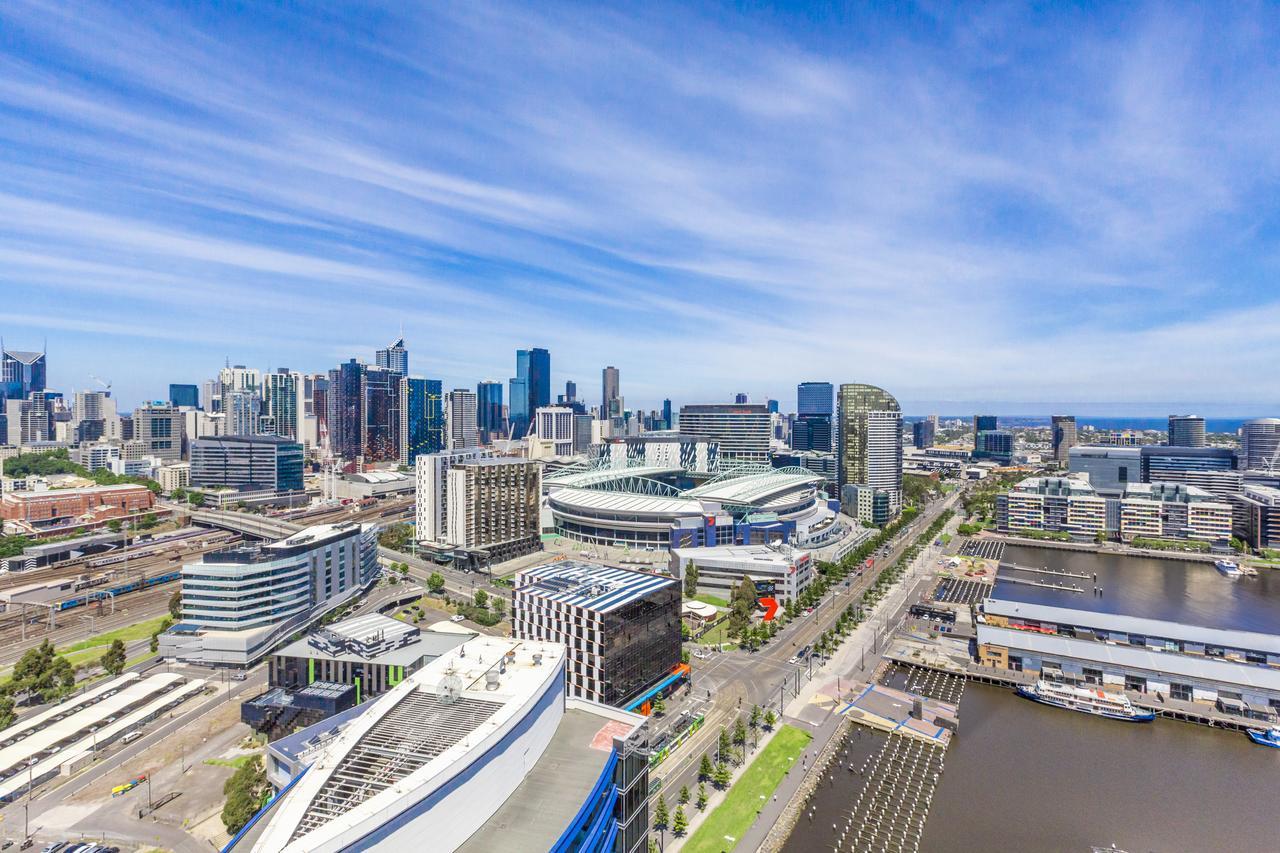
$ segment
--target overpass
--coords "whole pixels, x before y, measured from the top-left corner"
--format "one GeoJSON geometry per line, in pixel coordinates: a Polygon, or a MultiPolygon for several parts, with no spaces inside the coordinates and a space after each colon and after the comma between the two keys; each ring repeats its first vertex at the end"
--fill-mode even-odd
{"type": "Polygon", "coordinates": [[[215,527],[258,538],[274,540],[284,538],[300,531],[303,527],[287,521],[250,514],[206,509],[194,509],[189,512],[191,523],[206,527],[215,527]]]}

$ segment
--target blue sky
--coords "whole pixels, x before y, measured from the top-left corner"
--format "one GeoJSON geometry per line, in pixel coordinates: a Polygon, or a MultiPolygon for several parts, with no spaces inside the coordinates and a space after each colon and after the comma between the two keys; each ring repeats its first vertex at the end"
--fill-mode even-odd
{"type": "Polygon", "coordinates": [[[556,385],[573,378],[593,403],[604,364],[618,365],[628,404],[722,400],[739,390],[792,405],[798,380],[873,381],[908,401],[1138,401],[1161,413],[1166,401],[1275,413],[1280,391],[1280,8],[1246,3],[1202,10],[1133,5],[1104,9],[983,4],[959,12],[946,3],[834,11],[831,5],[392,3],[382,7],[227,5],[217,9],[9,0],[0,7],[0,325],[8,347],[37,350],[47,336],[52,383],[68,391],[108,376],[125,404],[165,395],[169,381],[200,382],[224,362],[319,371],[390,342],[403,324],[413,371],[459,386],[512,375],[516,347],[550,348],[556,385]]]}

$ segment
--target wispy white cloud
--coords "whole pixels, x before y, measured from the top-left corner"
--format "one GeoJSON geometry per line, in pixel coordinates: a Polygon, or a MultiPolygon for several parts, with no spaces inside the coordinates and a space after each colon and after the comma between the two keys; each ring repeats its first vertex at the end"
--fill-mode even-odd
{"type": "Polygon", "coordinates": [[[0,55],[0,289],[16,293],[6,338],[50,334],[54,378],[74,384],[89,367],[57,358],[60,337],[104,334],[194,343],[116,383],[137,397],[210,371],[209,350],[316,370],[384,343],[403,322],[417,369],[459,385],[509,375],[516,346],[550,347],[557,374],[591,388],[603,363],[622,366],[630,402],[721,397],[739,389],[788,399],[799,379],[874,380],[908,398],[1277,400],[1280,298],[1276,284],[1280,159],[1280,68],[1274,55],[1280,15],[1263,8],[1209,16],[1159,7],[1093,13],[1002,6],[963,16],[938,6],[931,25],[866,8],[837,22],[743,15],[732,21],[684,5],[617,8],[467,4],[329,10],[324,16],[276,9],[237,14],[19,2],[0,8],[0,24],[13,34],[0,55]]]}

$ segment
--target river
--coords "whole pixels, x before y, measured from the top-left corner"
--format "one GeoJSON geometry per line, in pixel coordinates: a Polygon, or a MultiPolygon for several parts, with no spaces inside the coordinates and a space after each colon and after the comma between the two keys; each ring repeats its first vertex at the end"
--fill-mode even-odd
{"type": "MultiPolygon", "coordinates": [[[[969,683],[960,702],[959,733],[945,753],[945,767],[931,805],[919,850],[929,853],[965,853],[1000,850],[1088,853],[1091,847],[1116,846],[1131,853],[1194,851],[1273,851],[1280,849],[1280,751],[1252,744],[1244,734],[1162,719],[1150,724],[1123,723],[1035,704],[1006,689],[969,683]]],[[[1104,610],[1122,593],[1117,572],[1123,571],[1126,600],[1145,599],[1140,608],[1171,609],[1190,621],[1213,616],[1229,623],[1254,624],[1269,617],[1280,573],[1241,584],[1221,577],[1209,566],[1189,566],[1173,561],[1009,548],[1004,559],[1058,570],[1093,571],[1101,565],[1102,602],[1089,602],[1104,610]]],[[[865,732],[850,739],[845,773],[833,773],[817,791],[786,847],[787,853],[831,849],[833,823],[841,822],[858,795],[861,778],[846,769],[883,741],[883,736],[865,732]]]]}

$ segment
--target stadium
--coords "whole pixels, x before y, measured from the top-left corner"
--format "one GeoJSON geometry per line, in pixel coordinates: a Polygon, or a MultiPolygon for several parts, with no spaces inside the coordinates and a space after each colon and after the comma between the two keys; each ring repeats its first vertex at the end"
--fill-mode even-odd
{"type": "Polygon", "coordinates": [[[845,531],[838,514],[838,503],[827,499],[819,488],[823,478],[809,470],[797,467],[775,468],[759,464],[734,466],[707,478],[674,466],[615,466],[607,460],[563,469],[545,477],[543,487],[556,532],[572,540],[599,545],[659,549],[784,542],[805,547],[818,546],[839,538],[845,531]]]}

